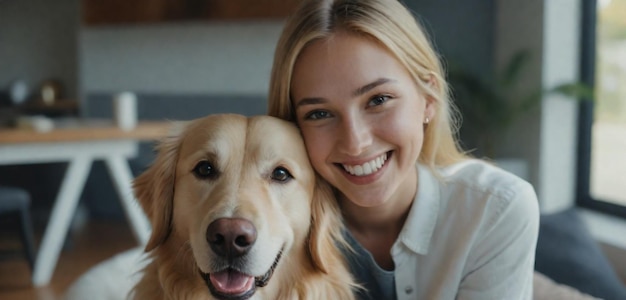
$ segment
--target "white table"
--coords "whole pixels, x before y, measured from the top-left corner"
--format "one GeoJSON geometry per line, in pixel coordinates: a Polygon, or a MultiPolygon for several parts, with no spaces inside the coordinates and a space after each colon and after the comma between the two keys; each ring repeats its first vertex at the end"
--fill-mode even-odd
{"type": "Polygon", "coordinates": [[[111,176],[127,217],[138,241],[142,244],[146,244],[150,230],[150,225],[142,210],[134,198],[131,184],[133,177],[127,159],[137,156],[138,150],[138,143],[143,140],[152,140],[159,139],[167,133],[169,123],[163,122],[144,123],[140,122],[136,128],[130,131],[123,131],[108,122],[96,121],[81,121],[44,133],[23,129],[0,129],[0,165],[32,164],[36,163],[67,162],[68,166],[38,250],[32,280],[35,286],[48,285],[55,268],[60,252],[79,201],[80,196],[94,160],[103,160],[111,176]]]}

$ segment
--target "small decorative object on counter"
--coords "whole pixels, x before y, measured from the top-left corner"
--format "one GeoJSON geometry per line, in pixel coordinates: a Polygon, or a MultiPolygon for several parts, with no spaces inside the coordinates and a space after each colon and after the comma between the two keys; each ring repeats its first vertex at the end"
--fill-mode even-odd
{"type": "Polygon", "coordinates": [[[47,80],[42,83],[40,90],[40,96],[43,104],[50,106],[55,104],[64,97],[62,85],[56,80],[47,80]]]}
{"type": "Polygon", "coordinates": [[[137,121],[137,98],[135,94],[131,92],[122,92],[115,95],[113,99],[113,117],[117,126],[123,130],[131,130],[136,127],[137,121]]]}
{"type": "Polygon", "coordinates": [[[15,80],[10,84],[9,89],[9,97],[11,102],[14,106],[18,106],[25,102],[29,95],[29,88],[26,82],[22,80],[15,80]]]}

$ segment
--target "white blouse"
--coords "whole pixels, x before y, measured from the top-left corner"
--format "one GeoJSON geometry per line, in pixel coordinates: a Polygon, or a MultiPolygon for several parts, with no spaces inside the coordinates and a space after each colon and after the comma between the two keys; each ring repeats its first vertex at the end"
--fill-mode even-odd
{"type": "MultiPolygon", "coordinates": [[[[358,244],[354,245],[357,251],[368,255],[348,257],[353,274],[359,279],[379,289],[375,294],[386,298],[394,294],[389,284],[395,280],[395,294],[398,299],[531,299],[535,252],[539,223],[539,211],[537,198],[533,186],[518,177],[482,161],[473,159],[437,170],[437,175],[427,167],[418,164],[418,192],[403,228],[391,249],[395,270],[387,272],[377,267],[371,255],[358,244]]],[[[350,243],[357,243],[349,236],[350,243]]]]}

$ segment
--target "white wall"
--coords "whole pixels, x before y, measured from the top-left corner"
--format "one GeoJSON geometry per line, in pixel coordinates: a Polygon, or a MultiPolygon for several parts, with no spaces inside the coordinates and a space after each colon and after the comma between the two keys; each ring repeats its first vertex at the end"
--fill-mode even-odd
{"type": "MultiPolygon", "coordinates": [[[[544,98],[541,114],[539,185],[541,189],[540,198],[551,200],[542,202],[542,208],[547,212],[557,211],[573,206],[575,199],[577,141],[578,103],[561,95],[549,95],[544,98]]],[[[561,83],[574,82],[579,79],[581,18],[581,0],[552,0],[544,2],[543,57],[542,87],[549,89],[561,83]]]]}

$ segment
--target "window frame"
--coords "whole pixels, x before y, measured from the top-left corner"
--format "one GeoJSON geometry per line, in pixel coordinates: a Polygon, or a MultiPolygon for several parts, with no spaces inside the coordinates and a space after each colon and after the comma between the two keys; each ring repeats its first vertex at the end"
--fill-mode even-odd
{"type": "MultiPolygon", "coordinates": [[[[592,128],[594,116],[594,108],[593,101],[581,101],[579,109],[578,124],[577,175],[577,179],[576,202],[578,206],[620,217],[626,218],[626,206],[616,204],[593,198],[590,192],[592,137],[592,128]]],[[[597,0],[582,0],[581,5],[582,22],[581,43],[581,60],[580,77],[581,81],[591,86],[595,86],[596,37],[597,19],[597,0]]]]}

